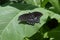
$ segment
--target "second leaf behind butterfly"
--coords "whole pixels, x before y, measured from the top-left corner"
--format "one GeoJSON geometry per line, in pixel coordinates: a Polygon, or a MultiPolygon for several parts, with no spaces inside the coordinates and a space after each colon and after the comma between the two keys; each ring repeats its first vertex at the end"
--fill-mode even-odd
{"type": "Polygon", "coordinates": [[[39,12],[32,12],[32,13],[20,15],[18,18],[19,21],[20,19],[20,23],[26,22],[27,24],[34,25],[35,23],[39,23],[40,22],[40,18],[43,14],[39,12]]]}

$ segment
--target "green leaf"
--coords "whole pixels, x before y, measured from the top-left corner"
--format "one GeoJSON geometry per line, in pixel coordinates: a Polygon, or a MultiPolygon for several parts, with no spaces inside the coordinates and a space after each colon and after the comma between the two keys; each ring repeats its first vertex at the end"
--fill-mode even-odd
{"type": "Polygon", "coordinates": [[[0,30],[4,29],[5,27],[9,22],[9,21],[20,11],[12,7],[8,6],[5,7],[0,7],[0,30]]]}
{"type": "Polygon", "coordinates": [[[41,7],[44,7],[45,9],[45,6],[48,2],[48,0],[44,0],[41,5],[41,7]]]}
{"type": "Polygon", "coordinates": [[[20,11],[15,8],[8,6],[4,7],[0,7],[0,36],[1,36],[3,31],[4,31],[6,27],[16,14],[18,14],[18,12],[20,11]]]}
{"type": "Polygon", "coordinates": [[[56,14],[55,14],[50,17],[52,18],[56,18],[58,20],[59,24],[56,28],[52,30],[48,33],[50,35],[48,36],[55,39],[53,40],[59,40],[60,38],[60,15],[56,14]]]}
{"type": "Polygon", "coordinates": [[[19,10],[15,8],[10,6],[5,6],[7,7],[0,7],[0,34],[1,40],[22,40],[26,37],[29,37],[36,33],[43,24],[45,23],[48,16],[48,11],[42,8],[39,8],[32,10],[20,11],[20,14],[19,11],[19,10]],[[24,24],[18,24],[19,22],[18,21],[18,17],[23,14],[31,12],[35,12],[33,11],[38,11],[42,13],[44,15],[40,18],[40,20],[41,18],[40,23],[37,24],[37,22],[33,27],[32,25],[24,24]],[[44,12],[43,13],[43,11],[44,11],[44,12]]]}
{"type": "Polygon", "coordinates": [[[35,6],[28,4],[24,4],[20,3],[22,4],[18,3],[13,3],[15,4],[10,4],[10,6],[14,7],[20,10],[31,10],[35,8],[37,8],[37,6],[35,6]]]}
{"type": "Polygon", "coordinates": [[[60,8],[59,1],[57,0],[49,0],[49,1],[55,8],[55,12],[56,10],[59,14],[60,12],[60,8]]]}
{"type": "Polygon", "coordinates": [[[59,26],[58,25],[56,29],[54,29],[48,33],[50,35],[48,36],[55,39],[53,40],[59,40],[60,38],[60,23],[59,26]]]}
{"type": "Polygon", "coordinates": [[[42,0],[23,0],[27,2],[27,4],[30,4],[40,7],[41,1],[42,0]]]}
{"type": "Polygon", "coordinates": [[[44,25],[43,26],[40,30],[40,31],[44,36],[49,38],[53,38],[55,40],[59,40],[60,38],[60,15],[56,14],[57,13],[48,12],[50,17],[52,18],[56,18],[58,20],[58,24],[59,23],[57,27],[51,30],[47,30],[46,27],[48,26],[44,25]],[[47,31],[49,33],[46,35],[44,35],[47,31]]]}

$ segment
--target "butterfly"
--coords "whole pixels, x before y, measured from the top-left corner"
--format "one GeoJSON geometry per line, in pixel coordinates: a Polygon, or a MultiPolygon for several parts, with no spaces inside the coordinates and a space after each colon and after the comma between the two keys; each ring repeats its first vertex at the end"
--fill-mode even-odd
{"type": "Polygon", "coordinates": [[[26,22],[26,23],[34,25],[35,23],[39,23],[40,22],[40,18],[43,14],[39,12],[31,12],[33,13],[24,14],[19,16],[18,19],[19,20],[21,21],[19,22],[26,22]]]}

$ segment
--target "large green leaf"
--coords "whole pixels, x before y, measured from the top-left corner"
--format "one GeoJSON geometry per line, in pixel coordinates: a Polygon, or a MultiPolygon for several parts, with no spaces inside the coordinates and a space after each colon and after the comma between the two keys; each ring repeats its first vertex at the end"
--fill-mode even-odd
{"type": "Polygon", "coordinates": [[[48,16],[48,11],[42,8],[34,9],[35,10],[31,10],[21,11],[19,14],[19,10],[15,8],[10,6],[5,6],[7,7],[1,7],[0,10],[0,34],[1,40],[22,40],[26,37],[29,37],[36,33],[43,24],[45,23],[48,16]],[[37,24],[37,22],[33,27],[32,25],[24,24],[18,24],[19,22],[18,21],[18,17],[23,14],[31,12],[33,12],[34,11],[38,11],[42,13],[43,15],[41,18],[40,23],[37,24]]]}

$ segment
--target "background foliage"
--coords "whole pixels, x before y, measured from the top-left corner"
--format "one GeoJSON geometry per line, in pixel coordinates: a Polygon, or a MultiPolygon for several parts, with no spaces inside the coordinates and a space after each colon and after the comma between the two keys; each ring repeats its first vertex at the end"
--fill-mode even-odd
{"type": "MultiPolygon", "coordinates": [[[[0,40],[59,40],[60,38],[60,0],[0,0],[0,40]],[[40,23],[36,23],[34,26],[26,24],[17,24],[19,23],[18,18],[20,15],[25,14],[31,12],[35,12],[36,11],[40,12],[44,15],[40,18],[40,23]],[[57,28],[50,29],[46,26],[47,24],[46,23],[47,21],[53,19],[54,17],[57,21],[58,19],[58,26],[55,27],[57,28]],[[50,16],[50,19],[49,18],[50,16]]],[[[56,25],[56,24],[55,23],[55,25],[56,25]]]]}

